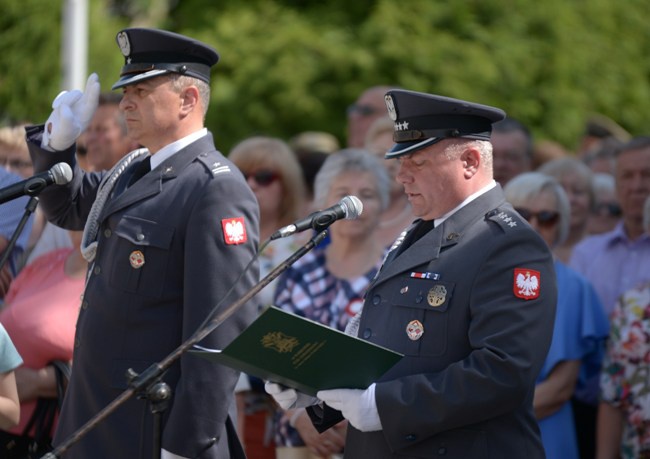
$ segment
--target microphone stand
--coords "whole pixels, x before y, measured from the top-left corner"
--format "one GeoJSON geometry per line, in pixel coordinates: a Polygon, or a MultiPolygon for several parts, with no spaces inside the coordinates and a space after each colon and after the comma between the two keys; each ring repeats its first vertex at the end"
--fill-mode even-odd
{"type": "MultiPolygon", "coordinates": [[[[138,375],[130,368],[128,372],[129,387],[52,451],[45,454],[41,459],[56,459],[129,399],[136,393],[162,392],[158,385],[161,375],[178,359],[193,346],[207,336],[244,304],[250,300],[296,261],[320,243],[327,236],[327,230],[323,231],[317,234],[285,260],[276,267],[265,277],[249,290],[246,294],[215,316],[217,305],[209,315],[210,319],[205,322],[197,331],[159,363],[155,363],[138,375]]],[[[166,400],[171,397],[171,392],[168,386],[163,389],[162,399],[166,400]]],[[[161,434],[155,430],[161,425],[154,425],[154,440],[160,441],[161,434]]],[[[154,457],[160,457],[160,445],[154,444],[154,457]]],[[[155,411],[156,416],[163,413],[155,411]]],[[[155,424],[160,424],[159,417],[155,424]]]]}
{"type": "Polygon", "coordinates": [[[29,218],[34,212],[38,204],[38,198],[35,196],[30,196],[30,199],[25,207],[25,211],[10,240],[0,260],[0,270],[3,269],[17,242],[18,237],[22,232],[29,218]]]}

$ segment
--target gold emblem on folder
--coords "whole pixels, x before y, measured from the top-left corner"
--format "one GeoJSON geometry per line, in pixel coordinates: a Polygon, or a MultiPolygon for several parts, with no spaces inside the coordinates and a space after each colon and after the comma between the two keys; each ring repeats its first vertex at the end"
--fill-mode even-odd
{"type": "Polygon", "coordinates": [[[261,340],[262,345],[266,348],[272,349],[280,353],[286,353],[291,352],[299,345],[299,341],[294,337],[289,336],[281,332],[270,332],[263,336],[261,340]]]}

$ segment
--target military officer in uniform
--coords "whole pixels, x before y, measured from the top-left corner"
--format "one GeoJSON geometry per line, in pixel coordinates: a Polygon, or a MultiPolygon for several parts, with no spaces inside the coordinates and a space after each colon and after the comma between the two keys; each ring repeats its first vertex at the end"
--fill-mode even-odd
{"type": "MultiPolygon", "coordinates": [[[[124,113],[130,137],[144,147],[128,154],[107,173],[85,173],[76,166],[74,140],[86,126],[98,104],[99,84],[96,75],[90,75],[85,92],[71,91],[60,94],[53,103],[53,111],[45,126],[28,127],[27,137],[36,170],[43,171],[62,160],[74,167],[74,179],[66,186],[50,187],[39,196],[49,220],[66,229],[84,230],[83,253],[89,261],[89,272],[76,329],[73,369],[54,442],[58,446],[127,388],[127,368],[139,373],[166,357],[194,332],[218,303],[222,309],[243,296],[258,280],[257,263],[244,272],[246,266],[255,256],[258,243],[258,204],[241,173],[215,148],[212,136],[203,126],[210,95],[210,70],[220,57],[210,46],[185,36],[159,30],[135,28],[118,32],[117,41],[125,60],[119,80],[112,87],[123,91],[120,107],[124,113]]],[[[185,353],[162,377],[172,390],[172,401],[163,414],[161,445],[154,444],[153,419],[146,401],[132,397],[69,449],[64,458],[150,458],[157,445],[163,458],[226,458],[243,456],[231,419],[237,372],[185,353]]],[[[211,348],[223,348],[254,319],[254,309],[246,304],[200,343],[211,348]]]]}
{"type": "MultiPolygon", "coordinates": [[[[551,339],[557,293],[552,255],[544,242],[511,207],[492,175],[491,125],[506,115],[501,109],[444,97],[404,90],[391,90],[385,96],[388,111],[395,123],[394,146],[385,156],[399,161],[397,181],[401,182],[418,219],[394,244],[377,276],[368,288],[354,335],[402,353],[404,357],[378,381],[364,391],[344,388],[317,392],[319,403],[307,408],[316,428],[323,430],[345,417],[349,421],[345,458],[439,458],[541,459],[545,456],[532,407],[535,380],[544,361],[551,339]]],[[[268,391],[284,406],[310,403],[307,396],[267,382],[268,391]]]]}

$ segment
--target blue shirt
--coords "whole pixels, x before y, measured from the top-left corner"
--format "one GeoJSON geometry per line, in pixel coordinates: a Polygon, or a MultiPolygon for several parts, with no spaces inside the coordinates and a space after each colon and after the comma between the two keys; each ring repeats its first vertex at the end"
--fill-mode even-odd
{"type": "Polygon", "coordinates": [[[569,265],[589,280],[594,287],[599,296],[607,314],[610,315],[620,295],[646,281],[650,280],[650,234],[645,233],[634,241],[630,240],[624,230],[622,221],[610,232],[592,236],[586,238],[575,246],[569,265]]]}

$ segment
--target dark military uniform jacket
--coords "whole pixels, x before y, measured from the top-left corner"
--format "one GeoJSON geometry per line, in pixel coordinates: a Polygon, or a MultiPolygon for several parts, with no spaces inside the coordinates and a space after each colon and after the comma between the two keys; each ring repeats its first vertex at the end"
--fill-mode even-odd
{"type": "MultiPolygon", "coordinates": [[[[377,383],[375,395],[383,430],[364,434],[349,425],[345,458],[383,458],[542,459],[544,452],[532,406],[535,381],[545,359],[552,335],[557,292],[552,256],[544,242],[504,199],[502,189],[498,185],[455,213],[407,248],[394,248],[367,292],[358,333],[359,337],[405,354],[402,360],[377,383]]],[[[310,416],[321,431],[340,418],[328,407],[324,410],[310,409],[310,416]]]]}
{"type": "MultiPolygon", "coordinates": [[[[89,275],[77,324],[72,375],[55,436],[55,445],[60,444],[125,390],[127,386],[126,371],[130,368],[140,373],[154,363],[161,361],[193,333],[234,285],[234,290],[221,304],[220,311],[240,298],[258,281],[258,267],[255,262],[240,280],[240,274],[255,255],[258,243],[259,212],[257,202],[241,173],[214,148],[212,136],[208,134],[176,153],[120,194],[109,198],[101,214],[96,258],[89,268],[89,275]]],[[[162,448],[184,457],[221,458],[238,457],[227,448],[229,441],[239,444],[233,429],[226,430],[229,409],[238,375],[236,371],[185,353],[162,378],[172,388],[173,398],[163,418],[162,448]]],[[[64,458],[151,458],[153,445],[152,416],[146,402],[133,397],[69,449],[64,458]]],[[[82,230],[103,174],[84,173],[75,165],[73,182],[64,186],[51,186],[40,195],[42,205],[50,221],[67,229],[82,230]]],[[[200,343],[208,348],[222,348],[236,337],[254,318],[254,308],[246,304],[200,343]]],[[[41,126],[28,129],[30,151],[37,171],[44,171],[61,160],[74,166],[74,148],[61,152],[48,152],[40,148],[41,126]]],[[[139,163],[136,159],[115,184],[115,190],[121,189],[139,163]]]]}

